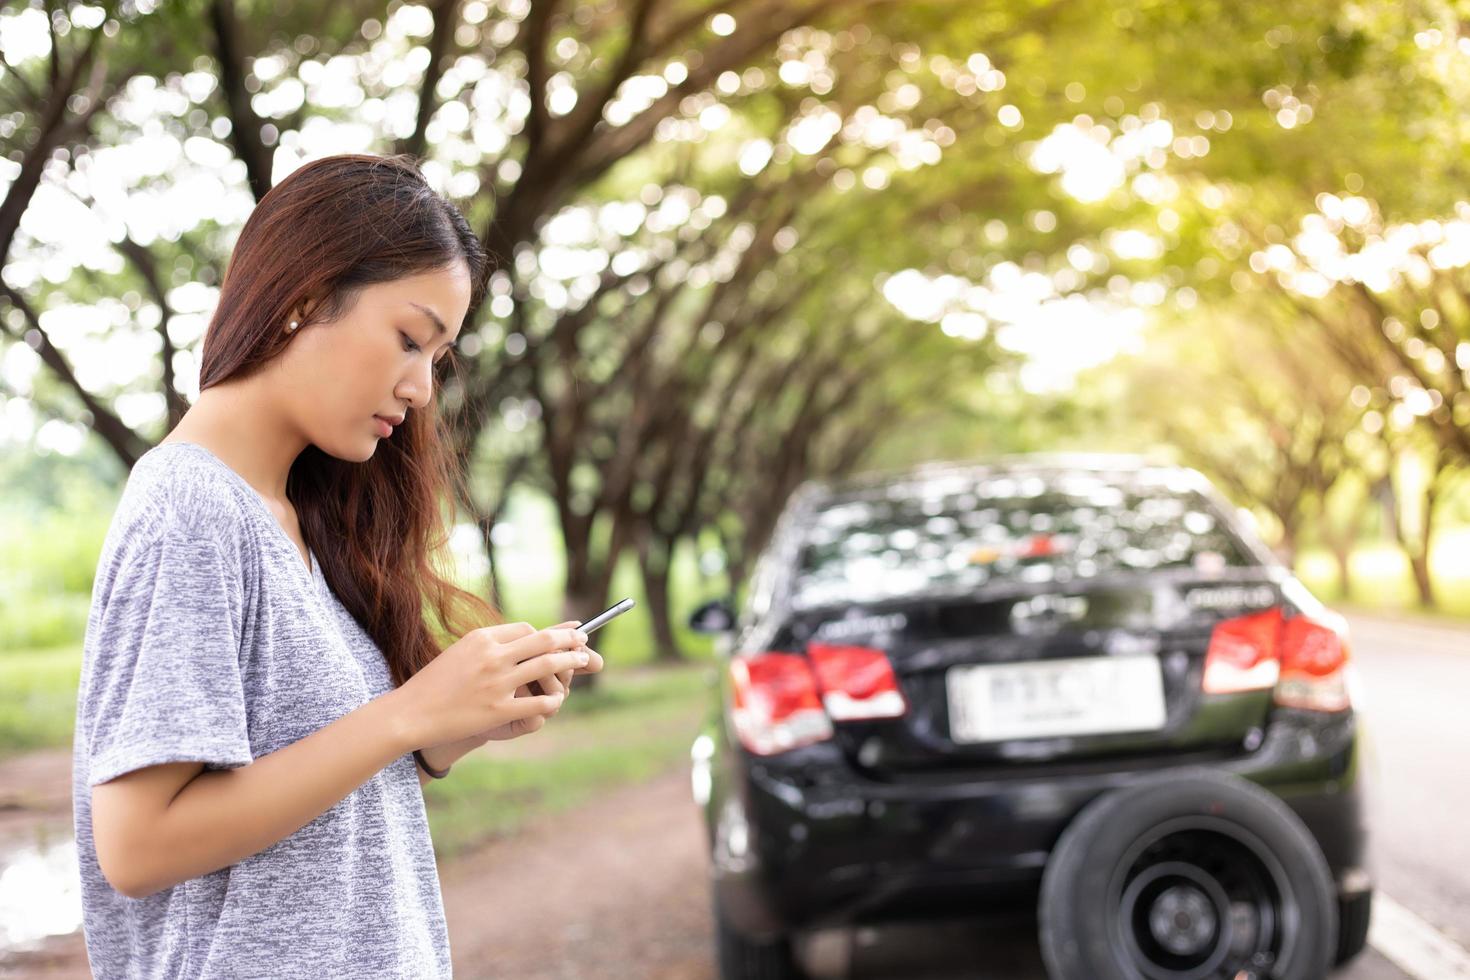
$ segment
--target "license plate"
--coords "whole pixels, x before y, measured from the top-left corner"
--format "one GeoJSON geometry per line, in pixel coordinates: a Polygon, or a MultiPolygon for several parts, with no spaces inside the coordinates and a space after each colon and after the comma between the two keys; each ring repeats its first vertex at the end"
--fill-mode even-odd
{"type": "Polygon", "coordinates": [[[1163,727],[1166,717],[1160,661],[1152,655],[1068,659],[1020,664],[972,665],[949,668],[946,677],[951,737],[957,744],[1015,739],[1157,730],[1163,727]]]}

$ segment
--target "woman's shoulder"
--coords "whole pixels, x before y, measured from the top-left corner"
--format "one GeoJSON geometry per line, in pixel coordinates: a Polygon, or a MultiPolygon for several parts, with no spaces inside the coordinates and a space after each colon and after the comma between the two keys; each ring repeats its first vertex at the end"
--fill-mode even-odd
{"type": "Polygon", "coordinates": [[[142,542],[177,534],[201,541],[213,541],[225,554],[239,552],[242,545],[253,539],[248,498],[219,460],[197,445],[179,442],[155,445],[136,461],[128,477],[112,519],[104,549],[104,554],[123,541],[142,542]]]}

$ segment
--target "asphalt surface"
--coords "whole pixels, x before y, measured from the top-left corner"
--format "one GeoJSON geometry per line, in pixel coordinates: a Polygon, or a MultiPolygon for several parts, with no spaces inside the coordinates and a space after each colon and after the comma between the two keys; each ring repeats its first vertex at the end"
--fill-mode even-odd
{"type": "Polygon", "coordinates": [[[1360,701],[1369,767],[1373,870],[1383,890],[1464,950],[1470,948],[1470,755],[1470,629],[1351,616],[1354,653],[1363,682],[1360,701]]]}

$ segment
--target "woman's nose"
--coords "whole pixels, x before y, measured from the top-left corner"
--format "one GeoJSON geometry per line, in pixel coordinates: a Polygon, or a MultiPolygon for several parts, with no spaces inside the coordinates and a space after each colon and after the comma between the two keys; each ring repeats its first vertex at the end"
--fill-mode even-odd
{"type": "Polygon", "coordinates": [[[433,379],[432,366],[426,359],[411,374],[401,380],[394,394],[408,401],[411,407],[421,409],[427,406],[432,396],[433,379]]]}

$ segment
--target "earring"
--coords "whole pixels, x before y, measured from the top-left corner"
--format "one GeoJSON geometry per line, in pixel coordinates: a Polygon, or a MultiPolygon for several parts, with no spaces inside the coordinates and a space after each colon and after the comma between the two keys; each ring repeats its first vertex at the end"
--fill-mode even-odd
{"type": "Polygon", "coordinates": [[[288,333],[295,330],[299,327],[299,322],[295,320],[291,320],[288,325],[288,333]]]}

